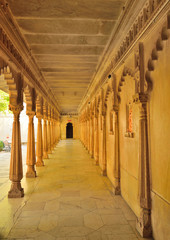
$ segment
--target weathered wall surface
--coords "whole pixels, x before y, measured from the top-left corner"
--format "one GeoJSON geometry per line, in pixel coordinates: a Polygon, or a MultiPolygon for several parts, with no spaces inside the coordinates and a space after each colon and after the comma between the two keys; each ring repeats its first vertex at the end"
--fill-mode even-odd
{"type": "Polygon", "coordinates": [[[61,139],[66,139],[66,129],[67,123],[70,123],[68,122],[72,123],[73,127],[73,139],[79,139],[79,133],[80,135],[79,129],[80,131],[78,123],[78,117],[76,116],[70,116],[72,117],[65,115],[67,116],[61,116],[60,131],[61,129],[61,139]]]}

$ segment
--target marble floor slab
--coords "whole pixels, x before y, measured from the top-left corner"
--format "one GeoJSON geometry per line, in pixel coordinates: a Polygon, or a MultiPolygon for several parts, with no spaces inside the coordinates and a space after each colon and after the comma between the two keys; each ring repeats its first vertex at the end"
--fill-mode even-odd
{"type": "MultiPolygon", "coordinates": [[[[10,187],[10,182],[7,178],[3,176],[4,181],[1,181],[0,192],[0,239],[3,239],[52,240],[135,240],[142,239],[136,231],[134,227],[136,218],[134,214],[125,202],[121,196],[115,196],[112,191],[112,186],[108,178],[101,176],[101,172],[98,166],[95,166],[93,160],[83,146],[79,140],[61,140],[49,156],[49,159],[44,160],[46,166],[37,168],[37,177],[32,179],[23,178],[22,183],[25,194],[24,198],[18,199],[8,199],[7,194],[10,187]]],[[[9,156],[5,155],[6,161],[4,172],[8,169],[9,160],[9,156]]],[[[26,167],[24,167],[24,177],[25,175],[26,167]]]]}

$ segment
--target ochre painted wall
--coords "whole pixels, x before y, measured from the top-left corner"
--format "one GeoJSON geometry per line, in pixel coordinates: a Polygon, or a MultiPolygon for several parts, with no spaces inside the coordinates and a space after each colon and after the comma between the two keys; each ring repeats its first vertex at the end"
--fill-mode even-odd
{"type": "Polygon", "coordinates": [[[121,173],[120,171],[121,179],[120,181],[121,185],[121,191],[122,195],[129,205],[133,210],[137,216],[139,216],[140,210],[138,200],[138,169],[139,135],[139,130],[138,126],[139,124],[139,120],[138,111],[139,113],[138,105],[133,103],[133,96],[135,93],[135,82],[133,78],[129,76],[127,76],[123,87],[122,88],[121,96],[121,100],[119,112],[119,133],[120,155],[120,161],[121,173]],[[132,130],[135,137],[129,137],[125,136],[126,132],[126,107],[131,101],[132,109],[132,130]]]}
{"type": "MultiPolygon", "coordinates": [[[[153,90],[151,94],[150,109],[150,144],[151,164],[152,204],[152,219],[155,239],[167,239],[170,227],[170,40],[164,44],[164,51],[160,52],[158,61],[155,64],[155,70],[152,75],[153,81],[153,90]]],[[[170,240],[170,234],[169,237],[170,240]]]]}

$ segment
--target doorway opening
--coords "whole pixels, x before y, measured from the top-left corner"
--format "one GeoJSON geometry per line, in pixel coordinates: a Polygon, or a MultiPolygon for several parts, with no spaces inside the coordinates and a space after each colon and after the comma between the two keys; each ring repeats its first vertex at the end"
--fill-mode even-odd
{"type": "Polygon", "coordinates": [[[67,123],[66,130],[66,138],[73,138],[73,127],[72,123],[67,123]]]}

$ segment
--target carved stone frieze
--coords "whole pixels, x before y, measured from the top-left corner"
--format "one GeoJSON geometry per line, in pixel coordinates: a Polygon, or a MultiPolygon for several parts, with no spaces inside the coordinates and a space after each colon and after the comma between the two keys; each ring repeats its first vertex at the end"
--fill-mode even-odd
{"type": "Polygon", "coordinates": [[[130,29],[128,34],[123,41],[115,57],[115,63],[119,61],[120,61],[121,58],[127,51],[136,39],[138,36],[143,30],[151,20],[155,14],[161,7],[166,1],[167,0],[148,0],[139,14],[137,18],[134,22],[133,26],[131,26],[131,29],[130,29]]]}
{"type": "Polygon", "coordinates": [[[157,39],[156,43],[151,52],[151,55],[149,59],[148,58],[147,69],[145,74],[145,78],[147,83],[147,93],[150,93],[152,90],[153,86],[153,82],[151,74],[151,72],[155,70],[155,61],[157,61],[159,57],[158,51],[159,52],[163,50],[163,42],[168,40],[170,35],[170,11],[167,15],[167,18],[166,25],[162,27],[160,34],[157,39]]]}

